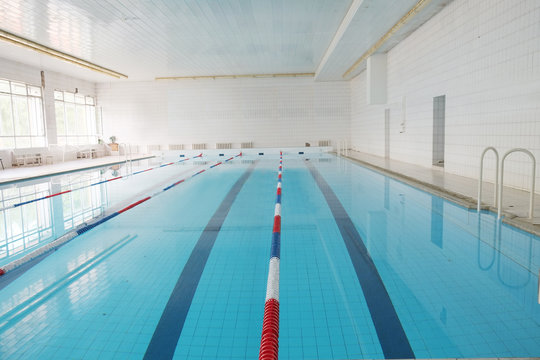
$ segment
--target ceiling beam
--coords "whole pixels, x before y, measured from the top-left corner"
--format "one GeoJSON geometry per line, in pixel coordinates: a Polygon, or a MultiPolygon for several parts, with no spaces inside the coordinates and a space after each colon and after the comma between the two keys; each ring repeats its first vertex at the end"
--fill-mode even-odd
{"type": "Polygon", "coordinates": [[[315,73],[316,79],[320,73],[344,35],[349,26],[357,12],[364,0],[354,0],[349,9],[347,13],[343,19],[334,36],[323,57],[315,73]]]}
{"type": "Polygon", "coordinates": [[[390,30],[386,33],[369,49],[341,76],[345,79],[364,61],[371,55],[377,51],[387,40],[405,24],[410,20],[428,4],[432,0],[419,0],[411,9],[408,13],[403,16],[399,21],[394,24],[390,30]]]}

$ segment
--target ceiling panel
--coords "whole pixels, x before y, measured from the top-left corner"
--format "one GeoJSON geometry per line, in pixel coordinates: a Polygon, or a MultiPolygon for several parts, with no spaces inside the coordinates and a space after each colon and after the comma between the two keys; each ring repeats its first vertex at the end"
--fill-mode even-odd
{"type": "Polygon", "coordinates": [[[47,0],[17,2],[7,1],[0,2],[0,27],[4,30],[55,49],[128,75],[130,79],[143,80],[153,79],[157,76],[179,76],[314,72],[352,0],[265,0],[205,0],[180,1],[176,0],[98,0],[47,0]]]}
{"type": "MultiPolygon", "coordinates": [[[[0,29],[101,66],[127,75],[130,80],[151,80],[156,77],[258,74],[317,73],[317,80],[343,80],[342,75],[350,66],[416,4],[417,0],[203,0],[27,0],[23,1],[0,1],[0,29]]],[[[39,64],[44,69],[65,72],[70,75],[98,82],[106,81],[102,75],[35,53],[4,43],[0,43],[0,56],[33,65],[39,64]]],[[[420,14],[396,36],[389,40],[379,51],[386,51],[424,22],[416,20],[431,17],[420,14]]],[[[431,4],[447,3],[451,0],[426,0],[431,4]]]]}

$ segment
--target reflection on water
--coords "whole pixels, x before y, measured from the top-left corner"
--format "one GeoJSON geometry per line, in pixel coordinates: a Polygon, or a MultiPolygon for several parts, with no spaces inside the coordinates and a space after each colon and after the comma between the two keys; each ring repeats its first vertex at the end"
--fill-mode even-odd
{"type": "Polygon", "coordinates": [[[63,176],[41,179],[0,187],[0,208],[5,209],[0,212],[0,266],[24,255],[38,246],[53,240],[86,221],[102,215],[107,205],[107,188],[105,184],[101,184],[94,186],[90,185],[103,179],[110,177],[113,170],[105,171],[99,169],[82,173],[76,173],[63,176]],[[73,192],[14,207],[13,205],[59,193],[69,190],[73,192]]]}
{"type": "Polygon", "coordinates": [[[343,162],[338,161],[331,163],[316,163],[347,209],[367,246],[417,356],[424,358],[509,356],[537,356],[540,350],[540,306],[538,300],[538,270],[540,266],[540,238],[497,221],[496,215],[488,212],[478,213],[352,164],[345,171],[343,162]]]}
{"type": "MultiPolygon", "coordinates": [[[[51,212],[52,214],[51,201],[48,199],[43,201],[33,203],[18,207],[7,209],[0,213],[0,262],[4,263],[3,259],[18,254],[36,246],[40,242],[45,241],[51,238],[53,234],[51,212]]],[[[1,206],[6,207],[14,203],[18,203],[40,197],[50,195],[50,188],[49,183],[41,183],[24,186],[8,188],[0,188],[1,206]]]]}
{"type": "MultiPolygon", "coordinates": [[[[123,163],[101,168],[75,172],[58,176],[27,181],[0,187],[0,267],[25,255],[39,246],[52,241],[80,225],[104,214],[106,209],[133,196],[139,191],[152,188],[163,179],[177,178],[179,171],[185,171],[204,162],[175,163],[173,166],[161,167],[164,161],[163,157],[131,162],[128,167],[123,163]],[[110,182],[105,181],[118,177],[122,179],[110,182]],[[146,172],[150,168],[158,171],[146,172]],[[132,176],[135,172],[141,175],[132,176]]],[[[171,162],[177,159],[167,159],[171,162]]]]}

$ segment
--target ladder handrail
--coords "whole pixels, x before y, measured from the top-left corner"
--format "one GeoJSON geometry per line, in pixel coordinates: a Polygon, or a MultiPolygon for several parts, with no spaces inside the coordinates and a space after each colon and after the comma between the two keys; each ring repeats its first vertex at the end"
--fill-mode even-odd
{"type": "Polygon", "coordinates": [[[131,144],[125,143],[121,143],[120,142],[119,147],[122,146],[124,147],[125,156],[125,160],[126,170],[131,172],[132,174],[132,159],[131,144]],[[130,166],[129,167],[131,169],[128,169],[128,168],[128,161],[130,166]]]}
{"type": "Polygon", "coordinates": [[[347,156],[349,155],[348,140],[339,140],[338,143],[338,147],[337,152],[338,156],[347,156]]]}
{"type": "Polygon", "coordinates": [[[491,150],[495,153],[496,159],[495,187],[494,190],[494,206],[498,206],[498,195],[497,197],[498,190],[499,168],[499,153],[494,147],[490,146],[484,149],[481,155],[480,162],[480,171],[478,185],[478,194],[477,211],[480,211],[483,186],[483,164],[486,153],[491,150]]]}
{"type": "Polygon", "coordinates": [[[514,148],[507,151],[504,155],[501,162],[501,168],[499,190],[499,194],[498,198],[499,202],[498,207],[498,220],[501,216],[501,210],[503,201],[504,173],[504,165],[506,157],[512,153],[517,152],[522,152],[526,154],[531,158],[532,162],[531,187],[529,207],[529,219],[533,219],[534,205],[535,188],[536,172],[536,161],[534,156],[529,150],[521,148],[514,148]]]}

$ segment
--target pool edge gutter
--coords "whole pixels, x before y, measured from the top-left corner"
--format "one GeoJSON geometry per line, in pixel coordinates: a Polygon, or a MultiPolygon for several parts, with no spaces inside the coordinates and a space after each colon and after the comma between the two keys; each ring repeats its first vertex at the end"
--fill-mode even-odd
{"type": "MultiPolygon", "coordinates": [[[[364,160],[357,159],[349,156],[341,156],[341,157],[363,166],[369,169],[390,177],[393,179],[440,197],[444,199],[452,202],[469,210],[477,209],[477,200],[468,196],[445,189],[441,187],[391,170],[375,165],[364,160]]],[[[513,214],[502,211],[503,217],[502,222],[524,231],[540,237],[540,226],[534,224],[528,219],[520,218],[513,214]]],[[[487,210],[496,214],[497,209],[491,206],[482,205],[480,210],[487,210]]]]}

